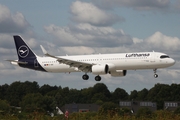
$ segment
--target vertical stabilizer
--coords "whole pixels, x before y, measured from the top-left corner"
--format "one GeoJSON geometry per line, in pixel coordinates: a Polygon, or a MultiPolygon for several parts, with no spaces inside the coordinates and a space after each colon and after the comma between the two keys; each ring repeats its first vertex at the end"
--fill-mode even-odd
{"type": "Polygon", "coordinates": [[[13,35],[15,43],[17,51],[17,53],[19,60],[27,58],[36,58],[36,55],[31,49],[19,35],[15,35],[14,37],[13,35]]]}

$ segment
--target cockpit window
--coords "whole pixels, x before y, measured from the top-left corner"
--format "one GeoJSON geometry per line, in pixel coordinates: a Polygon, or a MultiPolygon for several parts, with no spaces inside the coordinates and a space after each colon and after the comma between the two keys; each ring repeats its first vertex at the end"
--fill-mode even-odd
{"type": "Polygon", "coordinates": [[[161,59],[166,58],[171,58],[169,56],[165,55],[161,55],[160,57],[161,59]]]}

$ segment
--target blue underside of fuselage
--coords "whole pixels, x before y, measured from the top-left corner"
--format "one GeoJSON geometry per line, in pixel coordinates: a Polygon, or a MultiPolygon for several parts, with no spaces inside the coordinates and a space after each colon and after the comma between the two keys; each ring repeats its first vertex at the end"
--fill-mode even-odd
{"type": "Polygon", "coordinates": [[[21,67],[30,69],[40,71],[47,72],[39,63],[36,58],[27,58],[29,59],[18,60],[21,62],[27,62],[27,64],[23,64],[19,63],[20,68],[21,67]]]}

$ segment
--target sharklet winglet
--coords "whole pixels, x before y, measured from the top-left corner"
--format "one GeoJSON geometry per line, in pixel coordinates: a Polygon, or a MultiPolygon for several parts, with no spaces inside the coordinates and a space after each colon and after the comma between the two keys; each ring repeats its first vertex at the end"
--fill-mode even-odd
{"type": "Polygon", "coordinates": [[[44,55],[54,58],[56,58],[56,59],[58,58],[50,54],[46,51],[42,45],[40,45],[41,48],[44,55]]]}
{"type": "Polygon", "coordinates": [[[42,50],[43,54],[47,55],[48,53],[41,44],[40,46],[42,50]]]}

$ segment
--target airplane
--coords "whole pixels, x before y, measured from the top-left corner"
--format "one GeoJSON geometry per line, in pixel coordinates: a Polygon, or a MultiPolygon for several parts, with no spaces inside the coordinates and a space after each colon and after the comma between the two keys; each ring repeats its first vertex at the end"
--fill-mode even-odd
{"type": "Polygon", "coordinates": [[[117,77],[126,76],[128,70],[150,69],[154,70],[154,76],[156,79],[159,75],[155,72],[158,70],[156,69],[169,67],[175,64],[175,60],[171,58],[166,54],[158,52],[141,52],[125,53],[103,54],[82,55],[64,56],[55,56],[47,52],[41,44],[40,46],[45,56],[41,57],[35,54],[32,50],[22,38],[22,37],[18,35],[14,35],[14,40],[17,52],[18,58],[18,60],[6,60],[12,63],[10,64],[21,66],[19,67],[27,68],[39,71],[50,72],[60,73],[83,72],[85,73],[82,77],[83,80],[88,80],[89,78],[90,77],[86,74],[88,73],[92,73],[97,76],[95,76],[95,80],[97,81],[101,81],[101,75],[109,74],[113,77],[117,77]]]}

